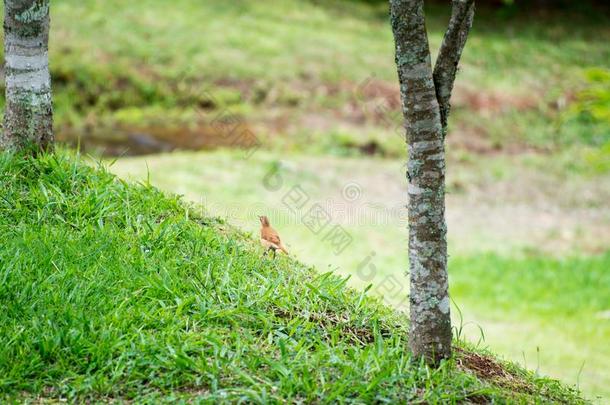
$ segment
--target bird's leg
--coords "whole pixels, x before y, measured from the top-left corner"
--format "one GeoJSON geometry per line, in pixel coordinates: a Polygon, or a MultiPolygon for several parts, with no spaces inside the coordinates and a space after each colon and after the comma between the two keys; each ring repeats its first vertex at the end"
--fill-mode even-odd
{"type": "Polygon", "coordinates": [[[265,257],[267,254],[269,250],[269,248],[268,248],[264,250],[262,257],[265,257]]]}
{"type": "Polygon", "coordinates": [[[276,255],[276,249],[273,249],[273,259],[275,259],[276,255]]]}

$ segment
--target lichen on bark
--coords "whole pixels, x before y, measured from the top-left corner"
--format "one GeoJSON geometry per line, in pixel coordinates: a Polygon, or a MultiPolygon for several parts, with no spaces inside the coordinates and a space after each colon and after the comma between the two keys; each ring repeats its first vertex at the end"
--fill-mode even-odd
{"type": "Polygon", "coordinates": [[[445,161],[444,138],[451,91],[459,58],[472,22],[473,0],[454,0],[451,23],[446,35],[437,64],[433,73],[425,22],[423,0],[390,0],[390,19],[395,42],[395,60],[397,66],[409,153],[407,168],[408,181],[410,305],[410,328],[409,345],[416,358],[425,358],[429,364],[435,364],[451,355],[451,330],[449,297],[448,293],[446,224],[445,219],[445,161]],[[454,67],[446,67],[452,63],[454,67]]]}
{"type": "Polygon", "coordinates": [[[49,7],[49,0],[4,0],[5,11],[4,32],[6,102],[3,131],[0,137],[0,149],[21,149],[32,145],[38,149],[48,149],[53,143],[51,82],[48,61],[49,7]]]}

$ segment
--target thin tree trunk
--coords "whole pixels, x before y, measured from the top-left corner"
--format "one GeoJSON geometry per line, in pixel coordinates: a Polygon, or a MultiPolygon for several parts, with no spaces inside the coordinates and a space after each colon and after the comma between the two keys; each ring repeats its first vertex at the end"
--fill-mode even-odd
{"type": "Polygon", "coordinates": [[[457,9],[473,12],[472,0],[454,0],[454,12],[442,46],[434,73],[432,69],[422,0],[390,0],[390,18],[395,41],[395,55],[406,127],[409,153],[407,169],[409,202],[410,328],[409,345],[416,358],[425,358],[428,364],[434,365],[451,355],[451,339],[450,300],[448,295],[447,248],[445,213],[445,158],[444,141],[450,96],[457,65],[472,19],[457,9]]]}
{"type": "Polygon", "coordinates": [[[5,11],[4,32],[6,103],[3,132],[0,136],[0,149],[20,149],[32,145],[43,150],[51,147],[54,139],[52,127],[52,105],[51,88],[48,57],[49,15],[49,0],[4,0],[5,11]]]}

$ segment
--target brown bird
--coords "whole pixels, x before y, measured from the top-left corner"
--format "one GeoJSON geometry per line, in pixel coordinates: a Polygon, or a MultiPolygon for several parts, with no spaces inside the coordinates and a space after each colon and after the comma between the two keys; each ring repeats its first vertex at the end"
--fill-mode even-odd
{"type": "Polygon", "coordinates": [[[279,235],[275,229],[270,226],[269,220],[267,216],[258,216],[261,224],[261,231],[260,233],[261,237],[260,241],[265,249],[263,256],[267,254],[269,250],[273,250],[273,256],[275,259],[276,251],[280,250],[287,254],[288,252],[281,240],[279,235]]]}

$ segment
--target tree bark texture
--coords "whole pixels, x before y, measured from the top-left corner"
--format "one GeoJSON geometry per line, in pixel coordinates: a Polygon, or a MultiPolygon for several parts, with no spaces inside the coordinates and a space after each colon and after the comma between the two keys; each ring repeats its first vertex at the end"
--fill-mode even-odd
{"type": "Polygon", "coordinates": [[[423,358],[432,365],[451,355],[451,340],[450,301],[448,292],[446,224],[445,219],[445,158],[444,141],[450,97],[459,59],[471,24],[474,10],[473,0],[454,0],[451,20],[440,50],[435,69],[432,68],[422,0],[390,0],[390,15],[395,44],[395,59],[398,72],[403,111],[406,127],[409,152],[407,170],[408,183],[410,302],[410,331],[409,344],[415,358],[423,358]]]}
{"type": "Polygon", "coordinates": [[[48,60],[49,15],[49,0],[4,0],[5,11],[4,32],[6,99],[4,126],[0,139],[0,149],[20,149],[32,145],[43,150],[51,147],[54,139],[52,125],[53,112],[52,108],[51,85],[48,60]]]}

